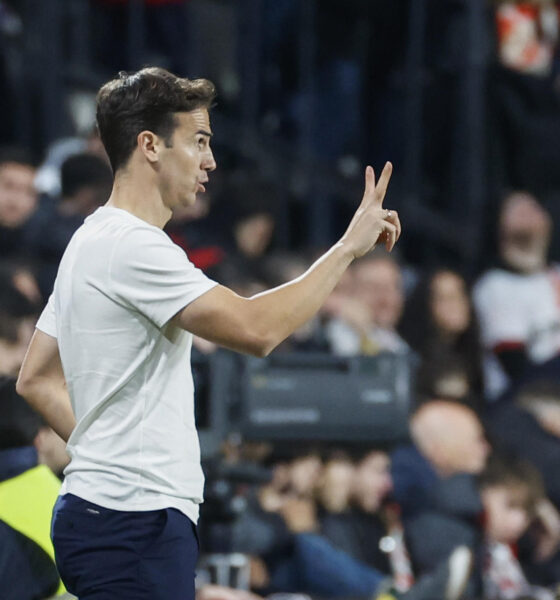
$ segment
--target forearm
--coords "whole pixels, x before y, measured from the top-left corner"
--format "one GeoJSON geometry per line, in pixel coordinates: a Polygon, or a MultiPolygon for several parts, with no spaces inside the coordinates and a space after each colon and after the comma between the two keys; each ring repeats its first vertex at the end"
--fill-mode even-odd
{"type": "Polygon", "coordinates": [[[76,423],[69,396],[67,389],[63,382],[56,381],[51,381],[45,378],[44,380],[39,379],[25,387],[20,393],[31,406],[35,410],[42,416],[47,423],[66,443],[76,423]]]}
{"type": "Polygon", "coordinates": [[[366,168],[366,188],[360,205],[341,240],[319,259],[303,275],[291,282],[249,298],[242,298],[224,286],[216,286],[189,304],[173,318],[174,324],[199,336],[231,349],[261,356],[266,355],[286,338],[316,314],[354,258],[362,256],[374,248],[377,241],[383,241],[389,252],[400,235],[400,223],[396,211],[383,210],[382,205],[392,168],[387,162],[377,186],[372,167],[366,168]]]}
{"type": "Polygon", "coordinates": [[[305,273],[295,280],[273,289],[257,294],[249,299],[252,326],[256,329],[257,335],[267,340],[267,353],[275,347],[315,315],[330,294],[353,259],[353,255],[347,249],[343,243],[337,243],[311,266],[305,273]]]}
{"type": "Polygon", "coordinates": [[[61,362],[56,338],[36,328],[21,368],[16,386],[17,391],[45,420],[63,440],[67,441],[75,425],[75,420],[61,362]]]}
{"type": "Polygon", "coordinates": [[[303,275],[291,282],[249,298],[243,298],[223,286],[217,286],[189,305],[175,317],[175,321],[177,325],[201,337],[236,351],[262,356],[268,353],[315,314],[338,282],[342,274],[353,258],[353,254],[342,243],[338,243],[313,264],[303,275]]]}

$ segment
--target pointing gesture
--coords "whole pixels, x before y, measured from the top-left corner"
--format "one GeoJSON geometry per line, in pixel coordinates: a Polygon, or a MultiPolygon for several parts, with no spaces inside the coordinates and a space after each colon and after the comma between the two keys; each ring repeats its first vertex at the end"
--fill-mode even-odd
{"type": "Polygon", "coordinates": [[[383,208],[383,203],[392,172],[392,164],[387,161],[377,184],[373,168],[369,165],[365,171],[365,190],[362,200],[341,241],[349,246],[355,258],[362,256],[374,248],[378,242],[384,242],[387,250],[391,251],[401,234],[401,227],[398,215],[396,211],[383,208]]]}

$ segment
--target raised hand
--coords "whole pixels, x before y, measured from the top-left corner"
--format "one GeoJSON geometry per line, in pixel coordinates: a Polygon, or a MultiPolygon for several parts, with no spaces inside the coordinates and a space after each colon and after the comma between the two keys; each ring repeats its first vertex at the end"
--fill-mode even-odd
{"type": "Polygon", "coordinates": [[[387,162],[376,185],[374,170],[370,165],[365,169],[365,190],[362,200],[347,229],[341,241],[349,246],[355,258],[362,256],[374,248],[378,242],[384,242],[387,250],[391,251],[401,234],[401,226],[397,212],[383,208],[383,203],[392,171],[391,163],[387,162]]]}

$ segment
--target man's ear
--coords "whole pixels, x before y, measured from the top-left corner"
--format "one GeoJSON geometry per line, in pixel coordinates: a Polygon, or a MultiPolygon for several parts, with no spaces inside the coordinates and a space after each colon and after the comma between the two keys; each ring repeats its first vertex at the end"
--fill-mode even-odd
{"type": "Polygon", "coordinates": [[[146,130],[139,133],[137,137],[137,143],[138,147],[145,157],[150,163],[154,163],[158,162],[160,152],[162,145],[162,140],[155,134],[152,131],[146,130]]]}

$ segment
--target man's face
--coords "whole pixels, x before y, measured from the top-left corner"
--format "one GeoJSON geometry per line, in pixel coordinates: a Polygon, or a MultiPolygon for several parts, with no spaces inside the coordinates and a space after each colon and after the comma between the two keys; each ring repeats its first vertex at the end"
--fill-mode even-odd
{"type": "Polygon", "coordinates": [[[486,516],[486,533],[491,540],[505,544],[516,543],[526,530],[530,521],[529,514],[526,507],[526,501],[527,491],[521,488],[517,489],[510,486],[496,485],[483,490],[481,494],[486,516]]]}
{"type": "Polygon", "coordinates": [[[523,272],[531,273],[543,267],[545,263],[552,230],[552,222],[548,214],[535,198],[525,193],[518,192],[511,195],[506,201],[502,209],[500,217],[500,251],[502,259],[512,267],[523,272]]]}
{"type": "Polygon", "coordinates": [[[461,419],[456,421],[454,426],[450,427],[447,437],[447,443],[446,456],[451,471],[477,474],[481,472],[485,467],[490,450],[489,444],[486,440],[483,429],[477,418],[473,415],[463,414],[461,419]]]}
{"type": "Polygon", "coordinates": [[[389,260],[379,259],[364,262],[356,265],[355,274],[357,294],[370,308],[373,321],[380,327],[391,330],[395,328],[401,316],[404,299],[401,274],[398,266],[389,260]]]}
{"type": "Polygon", "coordinates": [[[210,146],[211,133],[208,110],[204,109],[197,109],[190,112],[176,113],[175,117],[177,126],[173,133],[171,147],[163,149],[159,173],[161,193],[165,204],[170,209],[195,205],[196,200],[196,193],[205,191],[204,185],[208,180],[208,173],[216,168],[216,164],[210,146]]]}
{"type": "Polygon", "coordinates": [[[10,228],[16,228],[24,224],[36,208],[37,198],[36,192],[33,185],[35,173],[34,169],[30,166],[17,163],[6,163],[0,166],[0,225],[10,228]]]}

